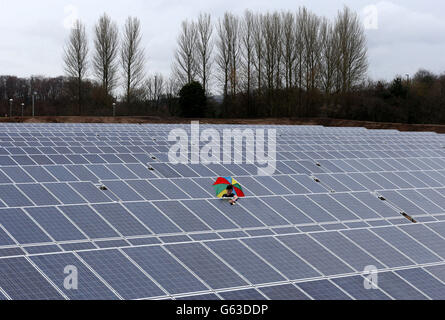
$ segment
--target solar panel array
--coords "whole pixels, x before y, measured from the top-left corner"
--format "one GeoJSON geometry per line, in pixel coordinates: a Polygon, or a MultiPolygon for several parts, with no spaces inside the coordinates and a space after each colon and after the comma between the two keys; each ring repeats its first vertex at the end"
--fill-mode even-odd
{"type": "MultiPolygon", "coordinates": [[[[367,130],[363,128],[327,128],[315,126],[283,126],[269,127],[277,130],[277,170],[273,176],[261,175],[254,164],[171,165],[168,160],[168,134],[174,128],[191,129],[184,125],[44,124],[0,124],[0,299],[173,299],[178,300],[255,299],[321,299],[445,299],[445,136],[433,133],[402,133],[391,130],[367,130]],[[247,197],[234,206],[214,198],[212,184],[218,176],[233,176],[244,186],[247,197]],[[363,271],[368,265],[378,268],[378,287],[367,291],[363,271]],[[78,270],[78,290],[65,289],[66,266],[75,266],[78,270]],[[412,216],[416,224],[401,215],[412,216]]],[[[255,127],[211,126],[218,130],[255,127]]],[[[247,157],[244,146],[233,151],[247,157]]]]}

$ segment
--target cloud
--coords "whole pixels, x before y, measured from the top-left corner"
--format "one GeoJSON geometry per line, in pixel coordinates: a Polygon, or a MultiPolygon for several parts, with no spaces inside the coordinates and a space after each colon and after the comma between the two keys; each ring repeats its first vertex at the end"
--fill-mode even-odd
{"type": "Polygon", "coordinates": [[[378,15],[378,30],[368,30],[367,33],[371,66],[370,71],[370,77],[375,78],[391,79],[397,74],[415,73],[419,68],[426,68],[439,73],[445,71],[445,62],[442,58],[445,47],[445,20],[439,18],[432,13],[428,13],[406,7],[387,1],[383,1],[376,4],[378,15]]]}
{"type": "Polygon", "coordinates": [[[170,72],[180,25],[182,20],[195,18],[201,11],[211,13],[215,20],[228,10],[241,15],[247,7],[255,11],[284,10],[296,11],[298,7],[304,5],[319,15],[334,18],[345,3],[359,13],[369,5],[377,7],[379,27],[377,30],[367,30],[370,62],[370,77],[377,79],[389,79],[398,74],[413,73],[423,66],[437,73],[445,70],[445,60],[442,56],[445,51],[445,3],[437,0],[397,0],[372,2],[368,0],[313,0],[309,1],[297,0],[187,0],[130,0],[126,2],[115,0],[44,0],[40,1],[20,0],[9,1],[0,0],[0,73],[24,76],[39,74],[54,76],[62,74],[62,54],[68,31],[64,25],[74,11],[85,23],[90,34],[96,20],[106,11],[121,27],[129,15],[141,18],[143,29],[143,42],[148,57],[147,68],[150,73],[160,72],[166,75],[170,72]]]}

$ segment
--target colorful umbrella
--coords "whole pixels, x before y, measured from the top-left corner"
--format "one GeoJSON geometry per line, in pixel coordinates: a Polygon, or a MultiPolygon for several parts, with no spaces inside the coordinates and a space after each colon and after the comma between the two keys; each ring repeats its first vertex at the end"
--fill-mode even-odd
{"type": "Polygon", "coordinates": [[[234,179],[230,177],[221,177],[217,179],[217,180],[213,185],[214,188],[216,192],[217,198],[221,198],[226,194],[228,185],[232,185],[234,188],[233,192],[239,197],[245,197],[245,195],[240,184],[234,179]]]}

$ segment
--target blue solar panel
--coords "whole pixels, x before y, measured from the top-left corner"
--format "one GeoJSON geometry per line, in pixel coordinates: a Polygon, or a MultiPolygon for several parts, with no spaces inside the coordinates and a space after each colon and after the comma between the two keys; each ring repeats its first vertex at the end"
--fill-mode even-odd
{"type": "Polygon", "coordinates": [[[274,226],[280,226],[289,225],[290,223],[283,218],[272,209],[259,199],[249,198],[245,198],[241,203],[241,205],[254,215],[266,225],[273,227],[274,226]]]}
{"type": "Polygon", "coordinates": [[[64,299],[50,283],[25,259],[26,258],[18,258],[0,259],[0,286],[13,300],[62,300],[64,299]]]}
{"type": "Polygon", "coordinates": [[[15,243],[1,227],[0,228],[0,246],[7,246],[15,244],[15,243]]]}
{"type": "Polygon", "coordinates": [[[334,301],[343,300],[351,300],[351,298],[342,291],[328,280],[320,280],[322,281],[317,281],[302,283],[298,283],[297,286],[307,293],[311,297],[316,300],[336,300],[334,301]]]}
{"type": "Polygon", "coordinates": [[[48,184],[44,184],[45,188],[46,188],[56,197],[63,203],[61,204],[82,204],[86,203],[86,200],[84,199],[75,191],[67,184],[63,183],[52,183],[48,184]]]}
{"type": "Polygon", "coordinates": [[[289,284],[285,285],[274,286],[259,288],[259,290],[271,300],[278,300],[282,301],[289,300],[291,301],[296,300],[310,300],[310,298],[299,289],[293,285],[289,284]]]}
{"type": "Polygon", "coordinates": [[[358,216],[362,219],[377,219],[381,217],[377,214],[377,213],[367,206],[355,198],[350,194],[343,193],[343,194],[340,193],[331,195],[332,197],[354,213],[354,214],[358,216]]]}
{"type": "Polygon", "coordinates": [[[220,299],[217,295],[213,294],[204,294],[202,295],[197,295],[185,297],[180,298],[176,298],[176,300],[195,301],[205,301],[210,300],[208,301],[215,300],[220,300],[220,299]]]}
{"type": "Polygon", "coordinates": [[[22,244],[41,243],[51,242],[51,240],[30,218],[20,209],[0,209],[0,224],[9,231],[9,233],[13,236],[15,240],[22,244]]]}
{"type": "Polygon", "coordinates": [[[27,183],[34,182],[34,181],[31,176],[27,174],[24,170],[18,167],[5,167],[0,169],[14,182],[19,183],[27,183]]]}
{"type": "MultiPolygon", "coordinates": [[[[166,135],[173,128],[189,129],[189,125],[71,124],[8,124],[0,125],[0,162],[6,164],[0,170],[0,184],[7,192],[0,193],[0,257],[55,258],[55,263],[47,262],[48,282],[65,292],[60,279],[64,274],[57,273],[67,256],[62,250],[86,253],[95,272],[85,266],[94,284],[99,284],[104,290],[92,286],[79,294],[79,298],[146,298],[163,299],[183,296],[187,299],[335,299],[350,298],[367,300],[441,298],[441,266],[417,269],[421,266],[441,263],[445,256],[445,234],[442,223],[445,210],[445,154],[442,135],[430,133],[403,133],[393,130],[371,130],[355,128],[326,128],[319,126],[285,126],[271,127],[277,130],[277,171],[271,176],[258,176],[261,172],[255,164],[170,165],[167,153],[171,144],[166,135]],[[240,182],[247,196],[234,206],[223,200],[216,200],[212,186],[217,176],[231,176],[240,182]],[[358,275],[371,265],[378,267],[379,289],[368,291],[364,285],[365,278],[358,275]],[[405,211],[417,220],[415,224],[401,216],[400,211],[405,211]],[[112,274],[98,276],[106,262],[112,274]],[[123,279],[117,279],[121,267],[127,269],[123,279]],[[412,268],[417,271],[405,276],[398,273],[412,268]],[[131,292],[131,284],[141,279],[145,279],[131,292]],[[152,289],[140,286],[147,278],[152,289]],[[388,274],[386,267],[398,270],[388,274]],[[294,285],[288,281],[302,282],[294,285]]],[[[246,146],[230,151],[246,160],[246,146]]],[[[218,131],[239,126],[201,125],[218,131]]],[[[75,293],[64,293],[71,299],[75,293]]]]}
{"type": "Polygon", "coordinates": [[[182,231],[164,215],[156,208],[150,203],[144,202],[140,202],[138,203],[126,203],[125,207],[139,219],[146,226],[154,233],[164,234],[173,233],[178,233],[182,231]]]}
{"type": "Polygon", "coordinates": [[[86,239],[84,235],[55,207],[36,207],[34,208],[27,208],[26,210],[32,218],[36,220],[51,236],[51,237],[57,241],[63,241],[82,240],[86,239]]]}
{"type": "Polygon", "coordinates": [[[17,185],[18,188],[30,199],[37,205],[39,206],[52,205],[57,205],[61,203],[51,195],[45,188],[38,184],[24,184],[22,185],[17,185]]]}
{"type": "Polygon", "coordinates": [[[416,269],[411,269],[396,271],[397,274],[403,278],[412,285],[421,291],[425,294],[430,298],[434,300],[445,300],[445,285],[440,281],[436,279],[425,271],[419,268],[416,269]]]}
{"type": "Polygon", "coordinates": [[[182,244],[168,245],[166,248],[177,257],[182,262],[207,284],[214,289],[219,289],[246,286],[247,283],[219,259],[199,243],[191,243],[189,244],[182,244]]]}
{"type": "Polygon", "coordinates": [[[357,220],[360,218],[336,201],[328,195],[309,195],[308,197],[328,212],[338,220],[341,221],[352,221],[357,220]]]}
{"type": "Polygon", "coordinates": [[[151,183],[165,195],[170,199],[190,199],[190,197],[175,185],[172,181],[164,179],[160,179],[156,180],[153,180],[149,182],[151,183]]]}
{"type": "Polygon", "coordinates": [[[53,175],[58,181],[63,182],[68,182],[77,181],[79,180],[64,167],[62,166],[48,166],[44,168],[53,175]]]}
{"type": "Polygon", "coordinates": [[[12,185],[0,185],[0,198],[7,206],[12,207],[21,207],[32,206],[32,205],[31,201],[26,198],[26,197],[16,186],[12,185]]]}
{"type": "Polygon", "coordinates": [[[63,206],[59,209],[66,214],[89,238],[94,239],[110,238],[119,236],[113,229],[88,206],[63,206]]]}
{"type": "Polygon", "coordinates": [[[294,280],[313,278],[321,276],[321,274],[315,270],[296,255],[292,251],[288,249],[275,239],[272,237],[262,237],[264,238],[247,239],[241,240],[247,245],[289,279],[294,280]]]}
{"type": "Polygon", "coordinates": [[[389,227],[385,228],[376,228],[371,230],[385,240],[414,261],[419,264],[427,264],[442,261],[439,257],[415,240],[411,238],[406,234],[394,227],[389,227]]]}
{"type": "Polygon", "coordinates": [[[429,229],[423,225],[416,224],[414,225],[400,226],[399,228],[413,237],[418,241],[429,248],[431,250],[438,255],[443,259],[445,259],[445,239],[441,238],[440,236],[429,229]]]}
{"type": "Polygon", "coordinates": [[[119,298],[81,262],[71,253],[66,254],[46,255],[31,257],[32,261],[47,275],[70,300],[111,300],[119,298]],[[64,283],[67,276],[64,271],[67,266],[73,266],[77,268],[78,280],[77,289],[73,290],[69,290],[65,288],[64,283]]]}
{"type": "Polygon", "coordinates": [[[427,297],[418,290],[411,285],[395,274],[391,272],[384,272],[378,274],[378,287],[382,290],[388,294],[393,298],[397,300],[427,300],[427,297]]]}
{"type": "Polygon", "coordinates": [[[331,215],[325,210],[305,196],[289,196],[285,198],[300,210],[311,219],[319,223],[328,222],[338,222],[338,220],[331,215]]]}
{"type": "Polygon", "coordinates": [[[79,256],[89,265],[109,284],[114,288],[117,293],[125,299],[132,299],[143,298],[160,297],[166,295],[161,289],[120,252],[116,250],[103,250],[99,251],[79,252],[79,256]]]}
{"type": "Polygon", "coordinates": [[[236,270],[246,278],[253,284],[262,284],[272,282],[277,282],[286,280],[281,275],[274,270],[238,241],[234,240],[221,241],[207,242],[206,245],[219,256],[232,266],[236,270]]]}
{"type": "Polygon", "coordinates": [[[104,185],[120,199],[123,201],[138,201],[145,200],[128,186],[125,182],[121,181],[106,181],[108,182],[104,182],[104,185]]]}
{"type": "Polygon", "coordinates": [[[216,230],[237,229],[238,227],[218,210],[207,201],[195,200],[188,200],[181,203],[190,210],[197,216],[200,218],[208,225],[213,229],[216,230]]]}
{"type": "Polygon", "coordinates": [[[46,171],[43,167],[35,166],[30,166],[26,167],[23,167],[26,172],[39,183],[52,182],[56,182],[56,179],[46,171]]]}
{"type": "Polygon", "coordinates": [[[368,284],[369,288],[365,288],[365,278],[359,276],[347,277],[335,279],[331,280],[340,287],[356,300],[391,300],[391,298],[386,294],[378,288],[368,284]]]}
{"type": "Polygon", "coordinates": [[[225,292],[219,293],[220,296],[225,300],[230,300],[235,301],[233,300],[242,301],[251,301],[266,300],[266,298],[260,293],[257,290],[253,289],[243,289],[245,290],[240,290],[225,292]]]}
{"type": "Polygon", "coordinates": [[[312,237],[332,252],[342,259],[359,272],[362,272],[366,267],[371,265],[379,268],[383,268],[383,265],[374,258],[350,241],[339,233],[337,232],[321,232],[319,233],[314,233],[310,235],[312,237]]]}
{"type": "Polygon", "coordinates": [[[241,206],[236,205],[232,207],[227,201],[221,200],[211,200],[209,202],[223,213],[227,217],[239,226],[243,228],[253,228],[264,227],[265,225],[261,222],[253,215],[248,212],[241,206]]]}
{"type": "Polygon", "coordinates": [[[198,292],[209,290],[204,284],[199,281],[196,277],[185,268],[164,250],[161,247],[156,246],[152,247],[144,247],[124,249],[125,253],[139,265],[165,289],[171,294],[176,294],[198,292]]]}
{"type": "Polygon", "coordinates": [[[82,196],[91,203],[101,203],[111,202],[113,201],[109,198],[113,196],[109,193],[109,192],[105,194],[106,193],[102,191],[97,188],[92,184],[87,182],[79,182],[77,183],[70,183],[69,185],[75,190],[82,196]]]}
{"type": "Polygon", "coordinates": [[[187,232],[191,232],[206,231],[211,230],[180,203],[171,201],[160,201],[154,203],[156,207],[174,222],[183,230],[187,232]]]}
{"type": "Polygon", "coordinates": [[[114,227],[124,236],[140,236],[152,234],[145,227],[120,204],[101,204],[99,205],[94,205],[93,208],[114,227]]]}
{"type": "Polygon", "coordinates": [[[320,245],[306,235],[298,234],[299,235],[280,236],[278,239],[282,242],[317,270],[326,275],[331,275],[351,273],[354,271],[351,268],[320,245]]]}

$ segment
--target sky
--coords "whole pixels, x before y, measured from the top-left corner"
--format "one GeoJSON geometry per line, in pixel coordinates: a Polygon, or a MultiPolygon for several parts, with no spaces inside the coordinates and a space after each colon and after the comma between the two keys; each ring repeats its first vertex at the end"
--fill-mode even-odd
{"type": "Polygon", "coordinates": [[[369,77],[374,80],[391,79],[397,75],[414,74],[420,67],[437,73],[445,72],[445,2],[436,0],[394,0],[390,1],[338,0],[210,0],[131,0],[124,1],[107,0],[0,0],[0,74],[16,75],[25,77],[33,75],[58,76],[63,74],[63,51],[72,21],[79,18],[85,23],[91,37],[93,27],[99,17],[106,11],[121,27],[128,16],[137,16],[141,20],[143,28],[143,41],[147,57],[147,73],[159,73],[169,76],[180,25],[183,20],[196,18],[200,12],[209,12],[215,20],[223,15],[226,10],[241,15],[247,8],[257,12],[264,12],[276,10],[287,10],[296,11],[299,6],[305,6],[318,15],[333,19],[345,4],[360,14],[365,27],[369,51],[369,77]]]}

